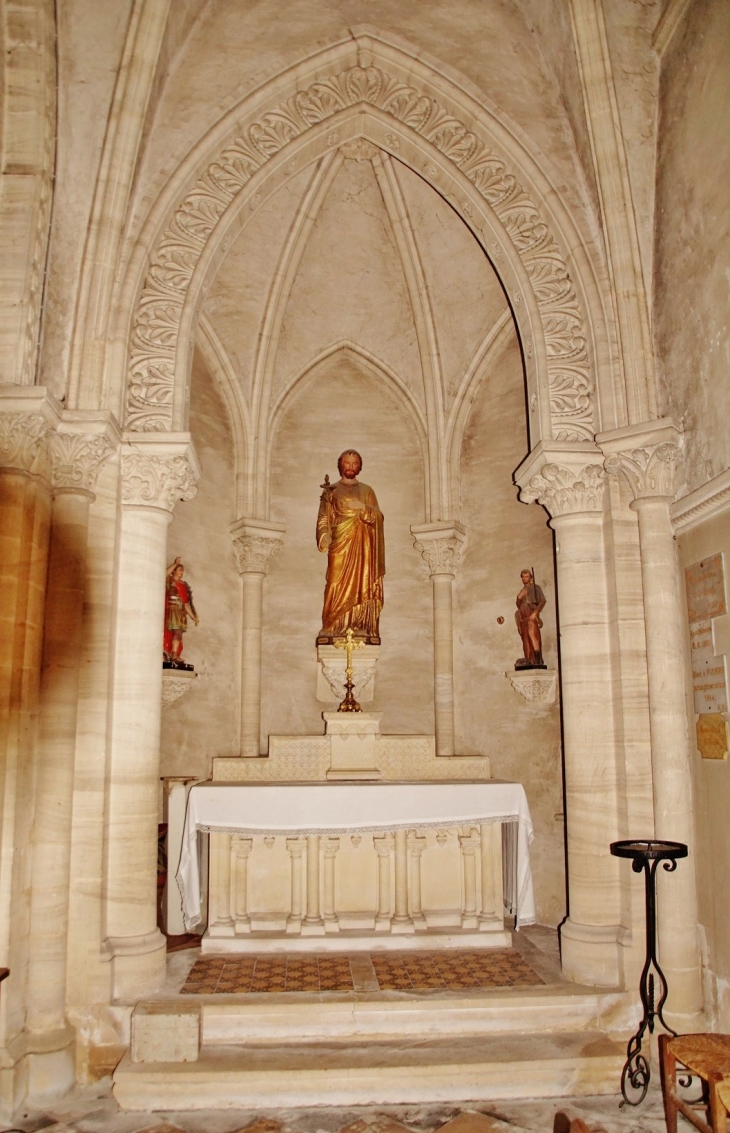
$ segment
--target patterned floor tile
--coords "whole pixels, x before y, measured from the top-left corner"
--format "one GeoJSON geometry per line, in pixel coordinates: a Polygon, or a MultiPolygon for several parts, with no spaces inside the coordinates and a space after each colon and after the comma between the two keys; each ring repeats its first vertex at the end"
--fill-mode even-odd
{"type": "MultiPolygon", "coordinates": [[[[427,990],[444,988],[452,990],[537,985],[544,982],[517,950],[488,951],[460,950],[433,952],[406,952],[366,955],[380,990],[427,990]]],[[[321,956],[264,957],[201,957],[193,966],[182,989],[183,995],[342,991],[354,991],[352,968],[348,957],[326,954],[321,956]]]]}

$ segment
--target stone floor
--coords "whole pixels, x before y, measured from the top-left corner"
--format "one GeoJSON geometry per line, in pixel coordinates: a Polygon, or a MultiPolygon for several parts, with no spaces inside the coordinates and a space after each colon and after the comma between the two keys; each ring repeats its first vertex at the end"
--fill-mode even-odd
{"type": "MultiPolygon", "coordinates": [[[[26,1133],[138,1133],[249,1133],[552,1133],[555,1127],[567,1133],[567,1121],[554,1121],[559,1113],[569,1120],[579,1116],[593,1133],[666,1133],[659,1089],[654,1083],[641,1107],[620,1109],[620,1096],[576,1099],[538,1099],[444,1106],[403,1106],[311,1109],[276,1111],[219,1110],[184,1112],[133,1113],[121,1111],[112,1096],[108,1078],[92,1087],[78,1088],[61,1101],[42,1111],[26,1111],[18,1115],[15,1126],[26,1133]]],[[[692,1128],[681,1116],[678,1123],[682,1133],[692,1128]]]]}

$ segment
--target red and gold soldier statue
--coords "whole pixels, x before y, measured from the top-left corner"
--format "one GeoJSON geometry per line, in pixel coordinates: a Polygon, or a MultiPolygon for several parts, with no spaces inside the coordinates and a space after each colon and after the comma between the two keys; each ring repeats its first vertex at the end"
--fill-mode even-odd
{"type": "Polygon", "coordinates": [[[183,643],[183,635],[187,630],[189,617],[197,627],[200,622],[193,603],[192,588],[183,580],[184,568],[179,556],[166,570],[166,591],[163,642],[163,668],[179,669],[192,671],[194,666],[182,661],[183,643]]]}

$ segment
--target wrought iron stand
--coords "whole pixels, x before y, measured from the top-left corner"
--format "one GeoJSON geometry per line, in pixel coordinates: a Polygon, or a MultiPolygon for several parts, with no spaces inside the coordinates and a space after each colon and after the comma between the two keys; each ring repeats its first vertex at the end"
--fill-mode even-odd
{"type": "Polygon", "coordinates": [[[634,1106],[638,1105],[645,1099],[650,1079],[649,1062],[641,1052],[643,1038],[647,1030],[653,1034],[656,1020],[672,1035],[677,1033],[664,1021],[663,1010],[668,994],[668,984],[657,958],[656,913],[656,872],[660,860],[668,873],[676,870],[677,860],[688,856],[688,847],[680,842],[662,841],[625,840],[611,843],[610,852],[614,856],[632,859],[632,870],[637,873],[644,871],[646,922],[646,957],[639,984],[639,990],[644,1013],[637,1032],[629,1041],[627,1048],[627,1059],[622,1071],[621,1090],[625,1103],[634,1106]],[[638,1096],[630,1097],[628,1089],[638,1092],[638,1096]]]}

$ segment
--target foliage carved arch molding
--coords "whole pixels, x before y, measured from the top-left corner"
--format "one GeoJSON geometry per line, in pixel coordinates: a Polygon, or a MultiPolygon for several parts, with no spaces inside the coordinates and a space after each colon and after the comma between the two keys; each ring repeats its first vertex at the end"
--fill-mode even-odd
{"type": "Polygon", "coordinates": [[[382,66],[372,61],[374,41],[368,40],[366,61],[362,44],[357,45],[358,63],[335,68],[264,108],[257,99],[257,112],[241,126],[242,106],[228,116],[237,123],[184,190],[164,223],[160,224],[132,320],[125,424],[130,431],[157,432],[184,428],[190,351],[195,305],[206,286],[202,279],[218,248],[231,242],[223,238],[231,217],[246,199],[255,208],[267,173],[275,168],[293,173],[305,142],[319,141],[320,154],[343,144],[343,129],[362,135],[410,166],[448,200],[480,241],[504,285],[522,342],[530,404],[531,438],[577,443],[592,440],[596,430],[592,375],[595,351],[584,292],[579,292],[574,280],[591,272],[570,265],[563,246],[577,247],[575,236],[556,235],[555,219],[514,158],[496,142],[473,109],[460,108],[453,84],[444,79],[434,91],[434,72],[389,48],[382,66]]]}

